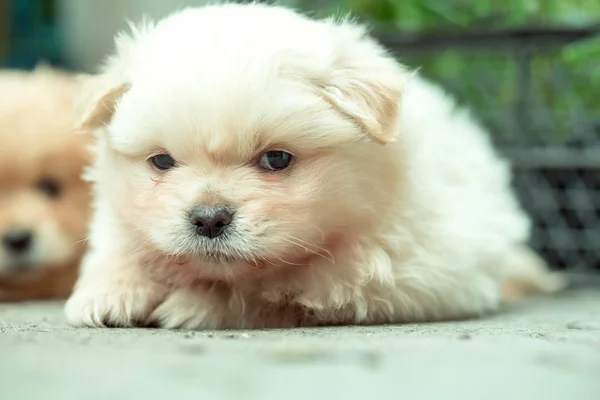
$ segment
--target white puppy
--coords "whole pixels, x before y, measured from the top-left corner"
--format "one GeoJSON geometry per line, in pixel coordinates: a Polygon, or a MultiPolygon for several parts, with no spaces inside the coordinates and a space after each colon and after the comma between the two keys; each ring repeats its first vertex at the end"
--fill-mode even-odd
{"type": "Polygon", "coordinates": [[[284,8],[255,5],[221,5],[188,9],[118,37],[116,54],[110,58],[103,73],[91,80],[88,93],[90,102],[81,127],[98,133],[97,159],[90,175],[95,184],[95,212],[80,280],[65,309],[70,324],[90,326],[128,326],[152,324],[162,327],[188,329],[282,327],[328,324],[366,324],[463,318],[481,315],[499,307],[503,282],[510,282],[512,289],[556,290],[561,285],[526,246],[530,223],[511,193],[509,166],[495,155],[484,131],[437,88],[408,72],[366,35],[364,28],[348,21],[314,21],[284,8]]]}

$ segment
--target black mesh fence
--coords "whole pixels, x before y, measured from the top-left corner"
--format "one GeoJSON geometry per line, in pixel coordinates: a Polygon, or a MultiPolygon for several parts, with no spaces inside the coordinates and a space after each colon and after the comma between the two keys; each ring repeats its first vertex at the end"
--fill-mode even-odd
{"type": "Polygon", "coordinates": [[[490,131],[497,148],[512,161],[514,168],[514,184],[523,205],[534,221],[532,244],[554,268],[561,269],[593,279],[600,277],[600,99],[600,87],[596,94],[588,87],[589,81],[563,57],[565,46],[573,46],[599,34],[598,26],[586,28],[540,29],[526,29],[488,33],[484,32],[453,35],[380,35],[380,40],[397,54],[401,61],[412,67],[420,67],[424,75],[441,84],[472,110],[474,114],[490,131]]]}

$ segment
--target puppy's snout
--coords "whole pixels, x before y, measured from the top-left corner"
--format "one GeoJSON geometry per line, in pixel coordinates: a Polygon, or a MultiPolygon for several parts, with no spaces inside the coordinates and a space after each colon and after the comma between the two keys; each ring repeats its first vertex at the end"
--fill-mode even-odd
{"type": "Polygon", "coordinates": [[[25,230],[16,229],[7,231],[2,237],[2,243],[5,248],[9,251],[13,253],[23,253],[27,251],[30,247],[33,240],[33,235],[31,231],[25,230]]]}
{"type": "Polygon", "coordinates": [[[225,208],[205,208],[197,207],[190,214],[190,223],[195,226],[197,234],[203,236],[210,238],[215,238],[219,236],[225,231],[232,221],[233,217],[233,213],[225,208]]]}

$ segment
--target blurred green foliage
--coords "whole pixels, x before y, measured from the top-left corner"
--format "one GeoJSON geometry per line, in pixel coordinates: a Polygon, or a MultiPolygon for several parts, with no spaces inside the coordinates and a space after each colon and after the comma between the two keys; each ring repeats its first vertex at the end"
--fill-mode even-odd
{"type": "Polygon", "coordinates": [[[439,0],[339,0],[331,3],[337,8],[353,12],[381,23],[387,23],[403,30],[458,29],[466,29],[481,28],[490,29],[529,25],[585,25],[599,22],[600,8],[600,1],[596,0],[439,0]]]}
{"type": "MultiPolygon", "coordinates": [[[[424,75],[442,83],[462,101],[475,109],[476,113],[495,133],[497,139],[504,144],[533,144],[537,142],[552,144],[577,136],[597,135],[593,129],[600,130],[600,37],[549,50],[537,51],[530,55],[528,89],[520,87],[519,78],[523,65],[518,65],[515,53],[509,49],[489,49],[467,52],[455,49],[431,52],[404,52],[398,55],[404,63],[414,68],[419,68],[424,75]],[[528,120],[525,127],[516,114],[524,115],[528,120]]],[[[340,0],[329,2],[326,12],[351,12],[380,28],[395,29],[400,33],[414,33],[435,31],[448,32],[475,32],[530,27],[571,27],[600,25],[600,0],[340,0]]]]}

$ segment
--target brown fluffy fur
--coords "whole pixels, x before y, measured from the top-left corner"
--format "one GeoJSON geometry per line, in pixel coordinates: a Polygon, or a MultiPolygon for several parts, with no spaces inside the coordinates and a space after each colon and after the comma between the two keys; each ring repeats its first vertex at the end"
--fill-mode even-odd
{"type": "Polygon", "coordinates": [[[89,162],[90,155],[87,149],[90,136],[74,134],[75,115],[74,102],[78,84],[72,76],[40,66],[32,73],[9,71],[0,72],[0,143],[0,237],[11,229],[25,229],[33,232],[34,239],[31,252],[27,253],[26,267],[16,267],[15,257],[5,250],[0,249],[0,301],[20,301],[32,299],[64,298],[68,296],[76,279],[80,260],[84,251],[90,196],[88,184],[81,179],[84,166],[89,162]],[[58,182],[59,193],[55,198],[40,190],[40,184],[45,178],[58,182]]]}

